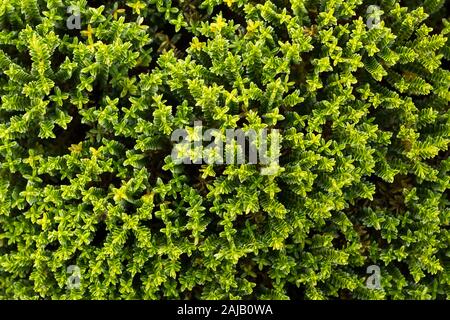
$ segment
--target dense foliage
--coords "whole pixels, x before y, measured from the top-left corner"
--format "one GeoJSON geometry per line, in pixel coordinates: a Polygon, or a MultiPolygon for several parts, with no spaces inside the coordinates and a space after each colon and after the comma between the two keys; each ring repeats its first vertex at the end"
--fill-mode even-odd
{"type": "Polygon", "coordinates": [[[0,298],[107,299],[450,299],[450,266],[449,145],[450,141],[449,92],[450,27],[445,1],[281,0],[260,1],[244,0],[134,0],[126,1],[0,0],[0,298]],[[278,170],[263,176],[259,164],[178,164],[171,158],[173,130],[193,127],[194,120],[201,120],[205,128],[279,129],[282,137],[278,170]],[[381,290],[366,287],[366,268],[375,264],[381,269],[381,290]],[[81,30],[67,28],[70,5],[80,7],[81,30]],[[80,287],[68,288],[69,266],[79,267],[80,287]],[[377,12],[368,12],[368,6],[378,6],[377,12]]]}

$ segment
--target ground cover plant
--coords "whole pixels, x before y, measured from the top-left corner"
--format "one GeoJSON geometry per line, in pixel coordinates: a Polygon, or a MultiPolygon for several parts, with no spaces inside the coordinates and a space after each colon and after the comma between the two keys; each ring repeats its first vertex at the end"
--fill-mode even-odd
{"type": "Polygon", "coordinates": [[[450,264],[449,147],[450,139],[449,94],[450,25],[447,1],[279,0],[262,1],[244,0],[132,0],[126,1],[0,0],[0,299],[450,299],[450,264]],[[227,130],[267,130],[267,143],[278,142],[264,154],[269,161],[248,161],[249,144],[228,143],[222,151],[236,151],[232,162],[220,160],[216,149],[206,148],[206,143],[175,150],[174,131],[186,130],[189,142],[196,142],[208,128],[225,137],[227,130]]]}

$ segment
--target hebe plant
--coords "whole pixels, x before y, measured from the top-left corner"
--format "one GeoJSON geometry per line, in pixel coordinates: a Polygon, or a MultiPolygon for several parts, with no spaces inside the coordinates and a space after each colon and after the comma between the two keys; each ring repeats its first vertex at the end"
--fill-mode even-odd
{"type": "Polygon", "coordinates": [[[281,0],[120,1],[0,0],[0,298],[30,299],[378,299],[450,299],[450,266],[449,147],[450,139],[449,94],[450,25],[445,1],[281,0]],[[177,164],[171,156],[173,131],[180,128],[192,129],[194,121],[201,120],[204,127],[219,129],[279,129],[282,136],[278,171],[263,176],[259,164],[177,164]],[[381,289],[368,288],[366,269],[372,265],[380,266],[381,289]],[[80,8],[81,30],[67,28],[68,6],[80,8]],[[68,288],[69,266],[79,267],[80,287],[68,288]],[[368,6],[379,8],[368,15],[368,6]]]}

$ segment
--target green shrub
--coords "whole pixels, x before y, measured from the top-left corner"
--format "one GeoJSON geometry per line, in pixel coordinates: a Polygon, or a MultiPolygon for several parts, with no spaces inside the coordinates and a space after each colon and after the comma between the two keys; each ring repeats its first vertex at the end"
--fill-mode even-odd
{"type": "Polygon", "coordinates": [[[413,299],[450,299],[450,268],[449,145],[450,141],[449,92],[450,27],[445,1],[280,0],[122,1],[2,0],[0,10],[0,297],[27,299],[413,299]],[[179,164],[171,155],[174,144],[170,135],[179,128],[194,132],[194,120],[223,133],[228,129],[280,130],[281,140],[278,166],[265,175],[261,164],[179,164]],[[68,6],[80,7],[81,30],[67,28],[68,6]],[[375,265],[381,269],[381,288],[367,286],[367,267],[375,265]],[[75,265],[79,286],[73,287],[75,265]]]}

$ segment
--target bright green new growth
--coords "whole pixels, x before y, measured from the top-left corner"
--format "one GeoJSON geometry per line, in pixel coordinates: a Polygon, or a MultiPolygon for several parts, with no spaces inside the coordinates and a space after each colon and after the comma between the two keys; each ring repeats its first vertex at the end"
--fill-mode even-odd
{"type": "Polygon", "coordinates": [[[446,299],[450,298],[450,208],[449,204],[450,82],[450,24],[445,1],[279,0],[122,1],[0,0],[0,298],[95,299],[446,299]],[[279,129],[282,135],[280,170],[272,175],[261,175],[260,165],[177,165],[171,157],[171,134],[176,129],[193,127],[194,120],[201,120],[204,127],[220,129],[279,129]],[[381,290],[366,286],[368,265],[381,267],[381,290]],[[79,6],[82,30],[66,28],[68,6],[79,6]],[[80,288],[68,287],[69,265],[80,269],[80,288]],[[377,11],[367,14],[370,5],[380,6],[377,11]]]}

